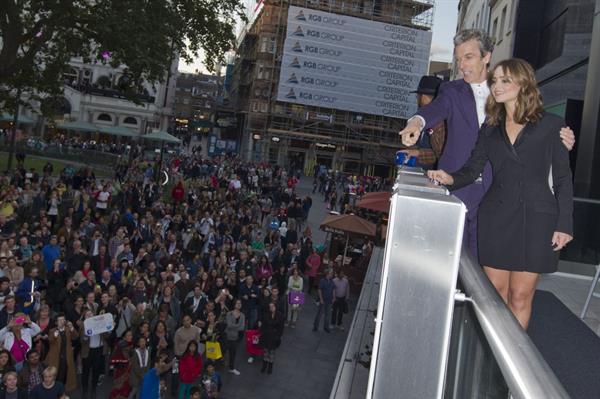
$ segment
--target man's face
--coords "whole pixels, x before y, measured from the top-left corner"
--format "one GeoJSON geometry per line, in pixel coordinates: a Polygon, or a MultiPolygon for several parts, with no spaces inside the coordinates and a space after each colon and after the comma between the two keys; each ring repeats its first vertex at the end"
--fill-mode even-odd
{"type": "Polygon", "coordinates": [[[417,99],[418,107],[421,107],[427,105],[432,102],[433,98],[433,96],[432,95],[424,94],[417,94],[417,99]]]}
{"type": "Polygon", "coordinates": [[[487,77],[487,65],[489,62],[491,57],[491,53],[488,53],[482,58],[479,46],[479,41],[472,39],[456,46],[454,51],[456,60],[458,67],[462,74],[464,80],[468,83],[483,83],[487,77]]]}
{"type": "Polygon", "coordinates": [[[28,358],[28,360],[30,365],[35,365],[39,364],[40,357],[38,353],[34,352],[33,353],[32,352],[28,358]]]}

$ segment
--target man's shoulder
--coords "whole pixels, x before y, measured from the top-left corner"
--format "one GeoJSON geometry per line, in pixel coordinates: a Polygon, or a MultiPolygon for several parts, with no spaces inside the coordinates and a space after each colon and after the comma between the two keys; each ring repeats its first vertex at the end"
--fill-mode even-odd
{"type": "Polygon", "coordinates": [[[464,89],[464,87],[468,84],[462,79],[457,79],[450,81],[442,82],[439,89],[440,92],[458,91],[464,89]]]}

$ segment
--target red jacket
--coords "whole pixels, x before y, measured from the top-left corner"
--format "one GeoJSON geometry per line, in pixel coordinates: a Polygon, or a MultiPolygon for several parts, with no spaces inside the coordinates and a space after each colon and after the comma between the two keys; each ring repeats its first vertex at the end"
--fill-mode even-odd
{"type": "Polygon", "coordinates": [[[183,356],[179,362],[179,378],[182,383],[190,384],[194,382],[199,377],[202,370],[202,360],[201,355],[197,354],[193,356],[186,352],[183,356]]]}
{"type": "Polygon", "coordinates": [[[179,182],[172,190],[172,197],[174,201],[179,202],[183,201],[184,197],[185,194],[183,185],[179,182]]]}

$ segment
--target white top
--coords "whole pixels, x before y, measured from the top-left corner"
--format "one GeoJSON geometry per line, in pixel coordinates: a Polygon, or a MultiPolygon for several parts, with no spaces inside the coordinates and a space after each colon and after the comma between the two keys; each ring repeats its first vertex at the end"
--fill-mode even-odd
{"type": "Polygon", "coordinates": [[[476,105],[477,115],[480,128],[485,120],[486,115],[485,112],[485,105],[488,97],[490,93],[490,90],[487,84],[487,80],[482,83],[470,83],[474,96],[476,105]]]}

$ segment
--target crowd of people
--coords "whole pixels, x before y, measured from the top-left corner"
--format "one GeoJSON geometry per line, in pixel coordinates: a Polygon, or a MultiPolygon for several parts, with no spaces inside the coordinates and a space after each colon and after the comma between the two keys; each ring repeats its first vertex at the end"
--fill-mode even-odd
{"type": "Polygon", "coordinates": [[[49,168],[40,171],[19,169],[0,178],[0,375],[4,385],[0,398],[55,398],[77,392],[82,398],[96,398],[97,387],[104,378],[112,378],[110,398],[217,398],[223,386],[219,370],[239,376],[240,347],[246,348],[249,363],[262,354],[261,373],[273,373],[276,352],[286,327],[296,328],[304,300],[318,303],[318,313],[313,325],[316,331],[322,322],[324,331],[343,327],[342,316],[346,311],[350,286],[339,266],[340,259],[329,260],[327,254],[320,253],[306,222],[312,206],[311,196],[299,197],[295,189],[298,179],[277,166],[245,163],[234,157],[205,159],[193,154],[180,156],[168,164],[175,184],[167,189],[154,180],[154,164],[135,161],[127,168],[118,167],[115,178],[99,178],[88,167],[57,175],[49,168]],[[105,314],[112,315],[113,326],[102,333],[87,327],[95,320],[106,320],[105,314]]]}

